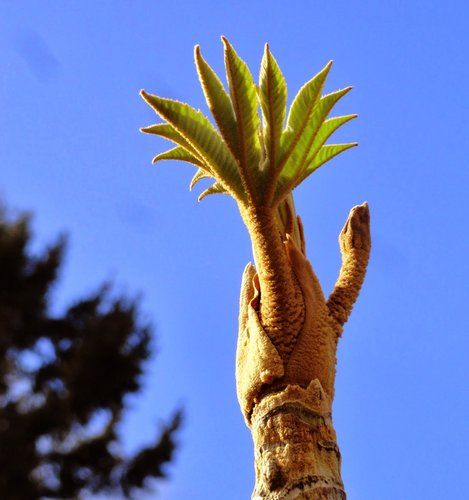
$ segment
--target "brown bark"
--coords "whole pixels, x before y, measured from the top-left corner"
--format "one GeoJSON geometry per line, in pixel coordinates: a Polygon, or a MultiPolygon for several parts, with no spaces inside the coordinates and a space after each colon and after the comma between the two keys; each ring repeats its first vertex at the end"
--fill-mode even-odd
{"type": "Polygon", "coordinates": [[[253,241],[257,270],[249,263],[245,270],[240,299],[240,325],[237,354],[237,386],[238,398],[246,421],[252,432],[255,450],[256,483],[253,499],[312,499],[339,500],[346,499],[340,473],[340,454],[332,421],[331,411],[333,402],[337,344],[344,324],[358,295],[366,270],[370,246],[368,205],[364,204],[353,208],[339,238],[343,261],[341,271],[333,292],[327,302],[311,266],[300,247],[290,238],[283,243],[276,227],[269,224],[268,228],[280,242],[271,241],[262,219],[258,214],[245,219],[253,241]],[[302,311],[289,323],[281,307],[290,300],[290,312],[302,311]],[[275,330],[267,318],[275,308],[275,330]],[[287,340],[282,339],[283,331],[287,340]]]}

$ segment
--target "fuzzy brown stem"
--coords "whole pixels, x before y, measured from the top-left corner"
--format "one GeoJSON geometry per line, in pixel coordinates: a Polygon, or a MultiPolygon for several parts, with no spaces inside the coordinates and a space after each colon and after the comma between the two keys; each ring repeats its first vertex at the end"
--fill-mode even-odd
{"type": "Polygon", "coordinates": [[[260,293],[259,315],[261,323],[269,337],[277,349],[282,359],[286,359],[293,349],[298,334],[303,324],[304,318],[304,303],[300,288],[291,267],[280,231],[276,221],[275,210],[270,208],[258,207],[252,209],[242,210],[241,212],[251,238],[254,256],[259,279],[260,293]]]}
{"type": "Polygon", "coordinates": [[[361,205],[353,207],[339,236],[339,241],[342,257],[342,264],[337,281],[327,303],[329,309],[332,316],[337,320],[340,325],[344,325],[348,318],[359,293],[365,277],[371,247],[370,226],[370,217],[368,204],[366,202],[361,205]]]}

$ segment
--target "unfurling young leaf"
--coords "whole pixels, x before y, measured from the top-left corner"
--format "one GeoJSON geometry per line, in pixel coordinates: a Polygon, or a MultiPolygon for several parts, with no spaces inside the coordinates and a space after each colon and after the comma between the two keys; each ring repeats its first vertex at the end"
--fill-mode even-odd
{"type": "Polygon", "coordinates": [[[332,64],[332,60],[316,75],[307,83],[302,87],[295,97],[289,111],[286,128],[281,137],[281,158],[278,170],[285,182],[293,177],[305,152],[308,147],[309,139],[311,133],[309,125],[313,117],[313,113],[321,97],[321,93],[328,73],[332,64]]]}
{"type": "Polygon", "coordinates": [[[157,154],[152,161],[153,164],[163,160],[176,160],[183,161],[194,164],[195,166],[202,167],[204,166],[204,163],[198,158],[194,155],[190,153],[184,148],[178,145],[177,147],[162,153],[157,154]]]}
{"type": "Polygon", "coordinates": [[[226,72],[230,91],[230,95],[236,118],[239,147],[238,161],[242,178],[249,196],[253,199],[260,194],[259,189],[260,172],[259,168],[260,158],[260,151],[259,132],[260,122],[258,112],[258,101],[256,89],[252,76],[246,63],[240,59],[226,38],[222,37],[224,48],[226,72]]]}
{"type": "Polygon", "coordinates": [[[339,116],[330,118],[324,121],[316,134],[308,155],[306,163],[309,164],[322,146],[323,146],[328,138],[339,128],[346,123],[359,116],[355,114],[351,114],[349,115],[339,116]]]}
{"type": "Polygon", "coordinates": [[[268,173],[274,178],[278,174],[277,167],[279,159],[280,140],[283,128],[286,113],[287,89],[285,79],[276,61],[270,52],[268,44],[266,44],[263,58],[261,64],[259,87],[259,98],[263,116],[263,137],[266,155],[268,158],[268,173]]]}
{"type": "Polygon", "coordinates": [[[357,146],[359,144],[355,142],[356,143],[332,144],[323,146],[315,156],[311,162],[307,167],[300,178],[298,178],[294,187],[298,185],[304,180],[312,173],[325,163],[346,150],[357,146]]]}
{"type": "Polygon", "coordinates": [[[227,192],[225,188],[220,184],[216,181],[214,184],[205,190],[199,195],[198,199],[199,203],[204,198],[209,195],[214,194],[226,193],[227,192]]]}
{"type": "Polygon", "coordinates": [[[195,155],[197,154],[194,148],[190,144],[175,128],[168,124],[163,123],[161,124],[157,124],[141,128],[140,131],[144,133],[155,135],[165,138],[181,146],[189,152],[195,155]]]}
{"type": "Polygon", "coordinates": [[[287,160],[281,172],[276,195],[279,200],[289,193],[297,185],[297,181],[302,175],[307,166],[307,160],[314,142],[315,137],[335,103],[343,96],[351,90],[351,86],[347,88],[328,94],[317,101],[307,121],[307,124],[299,136],[298,141],[292,149],[291,155],[287,160]]]}
{"type": "Polygon", "coordinates": [[[237,126],[232,104],[229,96],[226,92],[222,83],[216,74],[201,55],[200,48],[197,44],[195,48],[194,55],[196,66],[204,94],[208,105],[224,139],[235,157],[239,155],[238,149],[237,126]]]}
{"type": "Polygon", "coordinates": [[[204,115],[187,104],[181,102],[152,95],[142,91],[142,96],[158,114],[170,124],[190,145],[209,168],[211,173],[215,174],[227,190],[236,196],[243,197],[242,183],[237,168],[236,161],[219,134],[204,115]]]}
{"type": "Polygon", "coordinates": [[[211,175],[207,173],[207,171],[202,168],[199,168],[196,172],[192,179],[190,183],[189,189],[192,190],[196,183],[202,179],[204,178],[208,178],[212,177],[211,175]]]}

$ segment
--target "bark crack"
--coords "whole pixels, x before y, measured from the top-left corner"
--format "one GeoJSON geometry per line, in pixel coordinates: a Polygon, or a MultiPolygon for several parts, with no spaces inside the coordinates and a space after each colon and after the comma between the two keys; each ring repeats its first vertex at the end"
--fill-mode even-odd
{"type": "Polygon", "coordinates": [[[284,403],[284,404],[277,406],[261,416],[257,417],[255,424],[257,426],[262,425],[266,425],[268,420],[280,414],[290,413],[298,417],[303,422],[316,429],[320,425],[325,425],[331,422],[331,413],[320,413],[309,408],[300,403],[284,403]]]}

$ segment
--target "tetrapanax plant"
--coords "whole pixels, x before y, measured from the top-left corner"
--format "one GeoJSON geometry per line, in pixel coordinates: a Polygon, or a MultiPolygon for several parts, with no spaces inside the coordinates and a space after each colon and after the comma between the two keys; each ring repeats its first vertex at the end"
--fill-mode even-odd
{"type": "Polygon", "coordinates": [[[195,62],[205,97],[218,129],[204,115],[187,104],[141,91],[141,95],[165,122],[140,129],[144,132],[161,136],[175,143],[176,147],[156,156],[152,162],[173,159],[192,163],[197,169],[190,185],[191,189],[202,178],[212,178],[214,183],[199,196],[199,200],[210,194],[227,193],[234,198],[252,240],[255,266],[248,264],[244,273],[241,292],[237,360],[237,390],[241,407],[255,443],[256,483],[253,498],[345,498],[340,472],[340,457],[331,418],[331,408],[333,399],[337,342],[364,279],[370,248],[368,207],[366,203],[353,208],[339,238],[343,263],[337,283],[329,299],[325,299],[318,281],[305,255],[305,244],[302,224],[294,209],[292,190],[322,165],[357,143],[325,144],[332,133],[358,115],[352,114],[328,118],[334,104],[349,91],[350,87],[323,95],[323,88],[332,63],[328,64],[299,90],[287,113],[287,91],[285,78],[266,44],[257,87],[245,62],[241,60],[226,38],[222,37],[229,92],[201,55],[200,48],[195,46],[195,62]]]}

